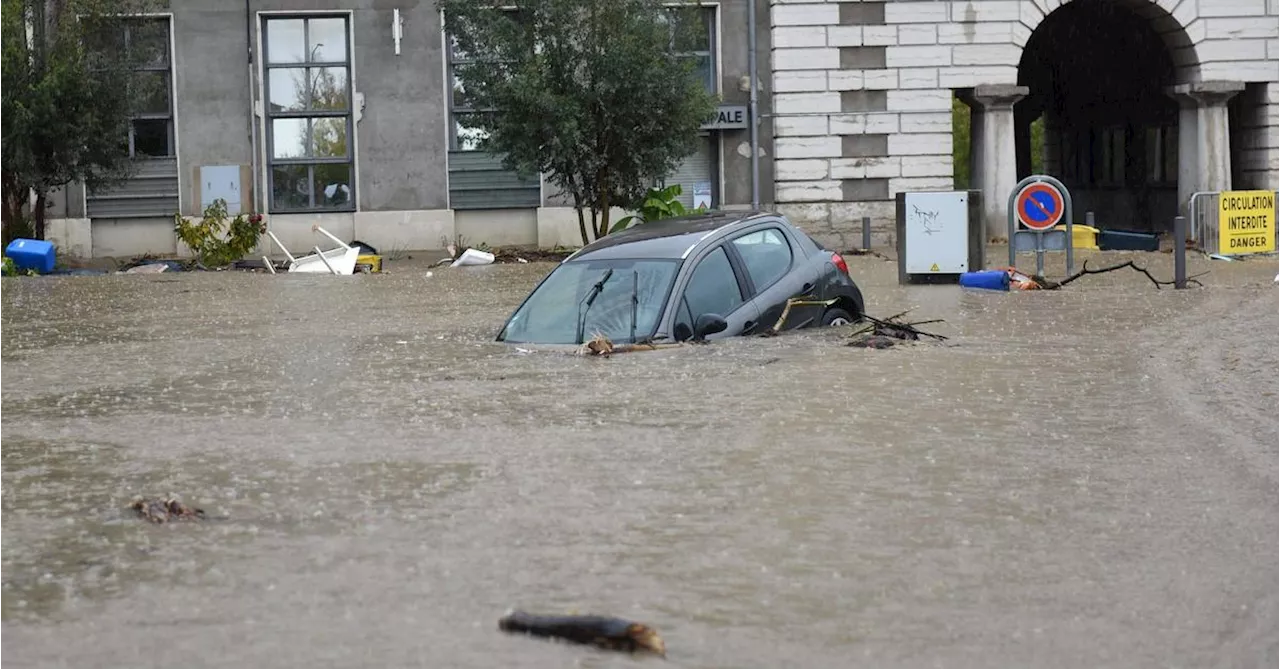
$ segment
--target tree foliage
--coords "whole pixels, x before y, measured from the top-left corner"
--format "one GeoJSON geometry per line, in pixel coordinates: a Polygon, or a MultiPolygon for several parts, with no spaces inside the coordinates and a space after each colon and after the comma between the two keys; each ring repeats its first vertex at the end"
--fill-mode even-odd
{"type": "Polygon", "coordinates": [[[643,201],[647,189],[695,151],[699,127],[713,114],[715,101],[695,72],[695,60],[685,56],[699,40],[701,21],[696,5],[671,9],[660,0],[437,0],[445,18],[445,27],[455,44],[455,69],[461,82],[455,85],[455,97],[477,112],[471,126],[480,129],[482,149],[503,156],[504,166],[526,176],[543,173],[548,181],[573,199],[584,244],[608,233],[610,206],[633,208],[643,201]],[[590,212],[590,236],[584,212],[590,212]]]}
{"type": "Polygon", "coordinates": [[[127,140],[133,108],[147,95],[132,73],[132,63],[142,54],[131,54],[109,38],[122,16],[146,9],[141,0],[3,0],[0,26],[0,95],[3,99],[0,114],[3,136],[2,159],[3,213],[5,228],[23,223],[30,191],[37,196],[32,212],[35,237],[44,237],[44,210],[48,192],[81,180],[90,189],[102,189],[131,174],[127,140]]]}

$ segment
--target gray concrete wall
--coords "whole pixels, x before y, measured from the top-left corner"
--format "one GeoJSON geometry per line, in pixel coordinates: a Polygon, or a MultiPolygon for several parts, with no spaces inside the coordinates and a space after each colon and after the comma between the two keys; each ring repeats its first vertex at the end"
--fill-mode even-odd
{"type": "MultiPolygon", "coordinates": [[[[356,125],[354,146],[357,164],[357,199],[362,212],[438,209],[446,208],[446,128],[440,22],[434,3],[414,0],[392,3],[375,0],[253,0],[249,35],[255,58],[253,73],[254,96],[262,96],[258,56],[260,11],[286,10],[297,12],[352,9],[353,75],[354,91],[364,97],[364,108],[356,125]],[[391,31],[393,6],[399,8],[405,24],[400,56],[395,55],[391,31]]],[[[190,183],[195,166],[215,164],[250,164],[256,152],[251,151],[249,72],[244,4],[222,0],[172,0],[175,17],[179,167],[183,176],[182,212],[198,214],[190,183]]],[[[262,128],[258,128],[259,148],[264,140],[262,128]]],[[[265,192],[261,202],[266,204],[271,194],[265,192]]]]}
{"type": "MultiPolygon", "coordinates": [[[[749,61],[748,22],[749,3],[725,2],[719,5],[720,37],[720,64],[721,88],[725,104],[749,105],[750,93],[742,90],[741,79],[748,74],[749,61]]],[[[723,183],[722,202],[727,205],[751,204],[750,130],[742,129],[722,132],[723,183]]],[[[756,3],[757,39],[757,93],[759,113],[763,116],[772,113],[772,96],[770,8],[768,0],[749,0],[756,3]]],[[[759,161],[760,200],[762,205],[774,202],[772,147],[773,130],[772,119],[766,116],[758,128],[758,138],[761,154],[759,161]]]]}
{"type": "MultiPolygon", "coordinates": [[[[175,130],[179,163],[180,210],[183,215],[194,216],[201,213],[193,188],[195,169],[202,165],[249,165],[251,159],[248,42],[244,4],[224,0],[171,0],[175,50],[173,59],[175,84],[174,99],[176,114],[175,130]]],[[[251,184],[242,184],[242,197],[249,196],[251,184]]],[[[250,33],[256,48],[257,30],[250,33]]]]}
{"type": "Polygon", "coordinates": [[[439,12],[431,1],[389,2],[385,0],[364,0],[347,3],[354,6],[355,66],[354,82],[365,97],[363,119],[358,126],[359,202],[362,212],[447,208],[447,108],[444,96],[442,38],[439,12]],[[395,55],[391,29],[394,9],[398,7],[405,24],[400,56],[395,55]]]}

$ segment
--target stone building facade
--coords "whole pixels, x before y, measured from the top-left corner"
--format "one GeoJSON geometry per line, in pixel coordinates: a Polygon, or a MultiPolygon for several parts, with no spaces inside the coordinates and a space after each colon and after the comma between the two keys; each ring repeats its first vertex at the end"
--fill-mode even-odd
{"type": "Polygon", "coordinates": [[[982,191],[990,235],[1004,236],[1007,196],[1020,177],[1030,174],[1029,127],[1044,115],[1043,171],[1061,177],[1077,201],[1076,211],[1098,210],[1101,222],[1113,227],[1163,229],[1194,191],[1277,187],[1277,0],[891,0],[887,2],[775,0],[771,6],[776,207],[809,229],[849,246],[864,215],[884,229],[892,219],[896,192],[953,188],[953,96],[965,102],[971,115],[971,187],[982,191]]]}
{"type": "MultiPolygon", "coordinates": [[[[1072,191],[1078,219],[1094,210],[1101,226],[1162,230],[1196,191],[1277,187],[1278,0],[703,0],[708,38],[696,55],[732,119],[748,104],[749,2],[756,6],[759,192],[753,193],[748,123],[708,123],[700,147],[670,179],[715,208],[776,208],[833,247],[855,247],[862,216],[872,217],[881,244],[889,240],[897,192],[955,189],[955,103],[959,99],[970,126],[969,187],[982,192],[990,235],[1002,237],[1009,190],[1034,167],[1061,178],[1072,191]]],[[[473,146],[454,89],[451,48],[431,0],[248,0],[168,0],[163,11],[143,17],[120,38],[164,52],[148,67],[169,86],[137,120],[128,143],[141,162],[137,177],[114,191],[93,194],[73,185],[52,201],[50,236],[68,254],[101,256],[182,252],[172,230],[173,213],[196,217],[215,194],[234,200],[235,209],[264,213],[271,229],[292,248],[313,246],[312,224],[386,248],[436,248],[460,234],[474,243],[552,245],[578,243],[576,216],[543,179],[519,178],[473,146]],[[284,81],[318,73],[332,84],[329,97],[299,96],[284,81]]]]}

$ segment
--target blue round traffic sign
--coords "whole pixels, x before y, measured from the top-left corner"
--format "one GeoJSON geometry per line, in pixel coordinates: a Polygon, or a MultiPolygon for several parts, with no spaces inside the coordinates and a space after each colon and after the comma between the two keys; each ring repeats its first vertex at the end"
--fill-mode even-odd
{"type": "Polygon", "coordinates": [[[1024,226],[1035,231],[1051,230],[1062,218],[1065,210],[1063,194],[1050,184],[1045,182],[1034,182],[1022,187],[1015,199],[1015,209],[1018,220],[1024,226]]]}

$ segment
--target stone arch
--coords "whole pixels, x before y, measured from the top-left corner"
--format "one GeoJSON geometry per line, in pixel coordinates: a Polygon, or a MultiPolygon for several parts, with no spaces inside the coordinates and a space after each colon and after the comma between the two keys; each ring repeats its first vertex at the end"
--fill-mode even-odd
{"type": "MultiPolygon", "coordinates": [[[[1201,60],[1196,50],[1196,45],[1186,27],[1198,18],[1194,15],[1194,4],[1177,0],[1105,0],[1109,3],[1121,7],[1146,20],[1165,45],[1172,57],[1176,67],[1176,84],[1189,84],[1199,79],[1201,60]]],[[[1058,10],[1080,0],[1020,0],[1020,28],[1014,32],[1014,43],[1024,51],[1035,32],[1048,17],[1058,10]]]]}
{"type": "Polygon", "coordinates": [[[1018,38],[1022,50],[1018,68],[1018,84],[1025,93],[1014,107],[1015,152],[1018,178],[1031,173],[1033,123],[1042,124],[1044,170],[1059,177],[1072,192],[1077,212],[1095,211],[1099,227],[1157,230],[1168,228],[1179,207],[1179,105],[1167,92],[1173,87],[1198,81],[1200,64],[1193,39],[1168,6],[1172,0],[1068,0],[1050,8],[1054,0],[1023,0],[1022,24],[1029,29],[1018,38]]]}

